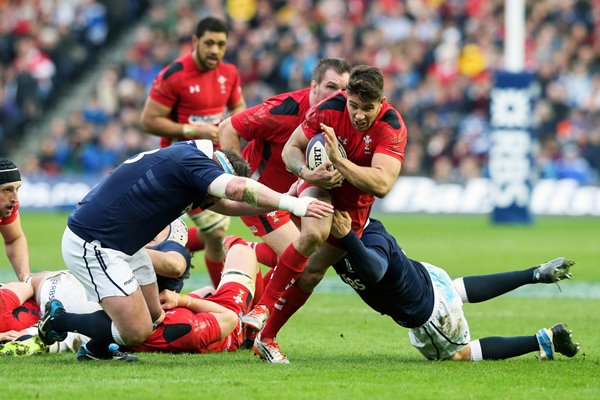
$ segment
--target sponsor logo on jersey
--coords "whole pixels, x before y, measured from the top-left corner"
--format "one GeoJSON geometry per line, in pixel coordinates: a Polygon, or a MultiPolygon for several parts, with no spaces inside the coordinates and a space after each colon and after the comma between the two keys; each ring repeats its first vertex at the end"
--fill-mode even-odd
{"type": "Polygon", "coordinates": [[[194,124],[205,123],[215,124],[219,123],[222,119],[222,113],[218,113],[220,114],[204,115],[191,115],[188,117],[188,121],[190,124],[194,124]]]}
{"type": "Polygon", "coordinates": [[[191,85],[189,86],[189,90],[191,94],[198,93],[200,93],[201,89],[199,84],[194,84],[196,85],[191,85]]]}

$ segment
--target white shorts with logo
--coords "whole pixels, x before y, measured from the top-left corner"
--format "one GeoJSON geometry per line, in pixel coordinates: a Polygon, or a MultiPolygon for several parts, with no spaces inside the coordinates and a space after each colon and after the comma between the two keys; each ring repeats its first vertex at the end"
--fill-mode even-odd
{"type": "Polygon", "coordinates": [[[60,300],[67,312],[78,313],[91,313],[102,309],[100,305],[97,301],[84,301],[86,294],[84,287],[79,280],[68,271],[57,271],[48,274],[40,284],[35,294],[35,301],[39,304],[42,314],[46,312],[45,306],[48,301],[55,299],[60,300]]]}
{"type": "Polygon", "coordinates": [[[156,282],[156,277],[151,260],[144,247],[131,256],[122,252],[101,246],[99,241],[88,242],[77,236],[67,227],[64,233],[62,241],[62,252],[64,260],[69,270],[83,285],[88,300],[98,302],[107,297],[120,296],[128,296],[134,293],[139,287],[156,282]]]}
{"type": "Polygon", "coordinates": [[[420,327],[410,329],[409,336],[411,342],[427,359],[434,360],[448,359],[470,342],[470,333],[467,321],[464,315],[462,307],[463,303],[453,284],[452,280],[444,270],[427,263],[422,263],[429,273],[434,288],[435,304],[432,314],[428,321],[420,327]]]}

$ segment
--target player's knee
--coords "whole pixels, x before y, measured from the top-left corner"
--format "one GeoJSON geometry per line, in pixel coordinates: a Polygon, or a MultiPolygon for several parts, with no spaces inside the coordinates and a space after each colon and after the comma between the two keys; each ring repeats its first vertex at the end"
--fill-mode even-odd
{"type": "Polygon", "coordinates": [[[225,338],[229,334],[235,330],[239,322],[239,318],[237,314],[230,310],[225,311],[227,312],[222,312],[215,314],[218,323],[221,330],[221,339],[225,338]]]}
{"type": "Polygon", "coordinates": [[[329,231],[313,228],[302,229],[300,239],[302,246],[306,249],[310,249],[314,251],[323,244],[329,235],[329,231]]]}
{"type": "Polygon", "coordinates": [[[301,275],[296,283],[303,291],[308,292],[312,291],[324,277],[325,272],[319,271],[313,271],[305,270],[301,275]]]}
{"type": "Polygon", "coordinates": [[[125,332],[121,332],[121,337],[126,346],[134,346],[142,344],[152,333],[152,324],[144,324],[144,326],[136,329],[130,329],[125,332]]]}
{"type": "Polygon", "coordinates": [[[452,361],[470,361],[471,359],[471,354],[470,347],[468,344],[449,358],[452,361]]]}

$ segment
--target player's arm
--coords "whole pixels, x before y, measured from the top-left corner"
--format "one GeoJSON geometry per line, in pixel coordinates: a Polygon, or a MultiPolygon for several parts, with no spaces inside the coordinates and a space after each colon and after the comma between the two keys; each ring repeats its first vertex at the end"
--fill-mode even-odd
{"type": "Polygon", "coordinates": [[[219,125],[219,143],[221,148],[234,150],[241,153],[241,144],[239,132],[235,129],[231,121],[231,116],[223,121],[219,125]]]}
{"type": "Polygon", "coordinates": [[[335,237],[339,239],[342,249],[346,251],[346,258],[349,260],[359,276],[367,283],[376,283],[380,281],[386,273],[388,265],[386,258],[375,250],[367,247],[364,244],[352,230],[351,227],[352,220],[348,213],[336,210],[332,221],[331,234],[335,237]]]}
{"type": "Polygon", "coordinates": [[[344,177],[337,170],[329,171],[328,169],[331,164],[330,162],[325,162],[313,170],[309,169],[306,164],[305,151],[309,141],[300,125],[294,131],[286,143],[282,152],[282,158],[288,171],[309,183],[318,185],[324,188],[329,189],[335,187],[340,186],[344,177]]]}
{"type": "Polygon", "coordinates": [[[0,225],[0,233],[2,234],[5,244],[6,254],[19,280],[23,281],[31,274],[30,269],[28,250],[28,244],[21,224],[20,215],[18,215],[12,223],[4,225],[0,225]]]}
{"type": "Polygon", "coordinates": [[[235,176],[228,174],[222,174],[211,183],[208,188],[208,194],[220,198],[224,198],[235,201],[247,203],[252,206],[256,206],[271,209],[279,209],[288,211],[299,217],[312,217],[321,218],[333,213],[333,205],[311,197],[306,197],[298,198],[277,192],[260,183],[248,178],[235,176]]]}
{"type": "Polygon", "coordinates": [[[142,128],[147,132],[154,135],[165,137],[169,137],[173,139],[194,138],[207,139],[216,143],[218,139],[218,129],[217,124],[211,123],[183,124],[170,120],[170,114],[173,108],[162,105],[148,96],[142,111],[141,120],[142,128]]]}
{"type": "Polygon", "coordinates": [[[321,124],[324,134],[329,158],[335,169],[339,171],[345,179],[358,189],[378,197],[383,197],[389,193],[397,179],[401,168],[401,161],[391,156],[380,153],[375,153],[372,159],[371,166],[367,167],[358,165],[340,155],[337,138],[333,129],[327,125],[321,124]]]}
{"type": "Polygon", "coordinates": [[[153,267],[156,273],[159,275],[171,278],[178,278],[185,272],[187,265],[187,261],[183,255],[176,251],[163,251],[151,249],[147,249],[147,252],[151,258],[153,267]]]}
{"type": "Polygon", "coordinates": [[[229,107],[228,108],[229,111],[231,115],[234,115],[245,110],[247,108],[244,97],[242,96],[233,106],[229,107]]]}
{"type": "Polygon", "coordinates": [[[213,314],[217,321],[221,330],[221,340],[234,330],[238,322],[239,317],[235,312],[215,302],[194,297],[189,295],[181,294],[165,289],[160,293],[159,297],[163,310],[169,310],[176,307],[183,307],[188,309],[195,313],[209,313],[213,314]]]}

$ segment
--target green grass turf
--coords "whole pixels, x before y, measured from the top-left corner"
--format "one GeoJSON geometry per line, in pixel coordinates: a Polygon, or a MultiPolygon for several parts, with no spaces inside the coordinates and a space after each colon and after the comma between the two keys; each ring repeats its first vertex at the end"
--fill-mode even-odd
{"type": "MultiPolygon", "coordinates": [[[[530,335],[559,321],[567,321],[583,351],[572,360],[558,355],[556,362],[537,362],[532,354],[505,361],[471,363],[427,362],[410,345],[406,330],[367,308],[355,294],[316,293],[281,332],[278,339],[292,363],[287,366],[267,365],[246,351],[225,354],[191,355],[141,354],[142,362],[135,364],[76,363],[72,354],[44,355],[25,358],[0,357],[0,399],[97,399],[204,398],[292,399],[341,399],[363,397],[383,399],[425,399],[434,398],[513,399],[550,398],[587,399],[599,397],[598,373],[600,369],[599,300],[570,298],[558,292],[551,298],[502,297],[480,304],[467,304],[464,308],[470,324],[472,337],[530,335]]],[[[600,282],[600,247],[598,240],[600,219],[540,218],[531,226],[493,226],[485,216],[386,215],[381,218],[410,256],[445,268],[453,276],[489,273],[530,266],[561,255],[575,259],[574,281],[600,282]]],[[[65,214],[33,214],[24,212],[22,218],[29,241],[32,264],[35,269],[61,269],[60,240],[66,219],[65,214]]],[[[239,222],[235,221],[230,231],[251,238],[239,222]]],[[[200,254],[195,257],[195,274],[204,275],[200,254]]],[[[1,254],[0,268],[10,268],[6,256],[1,254]]]]}

